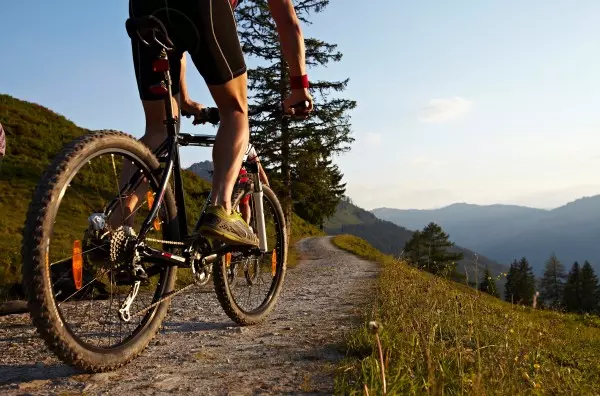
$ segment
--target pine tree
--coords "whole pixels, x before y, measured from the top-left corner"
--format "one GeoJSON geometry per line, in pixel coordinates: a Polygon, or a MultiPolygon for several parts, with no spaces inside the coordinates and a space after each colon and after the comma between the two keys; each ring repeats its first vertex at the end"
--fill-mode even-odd
{"type": "Polygon", "coordinates": [[[421,264],[426,261],[423,258],[423,244],[421,236],[421,231],[417,230],[413,234],[410,240],[405,243],[404,250],[404,254],[407,258],[410,264],[418,268],[424,268],[421,264]]]}
{"type": "Polygon", "coordinates": [[[518,263],[516,259],[510,264],[510,267],[506,277],[505,290],[505,300],[511,302],[515,303],[516,286],[518,279],[518,263]]]}
{"type": "Polygon", "coordinates": [[[325,219],[331,216],[335,213],[338,203],[342,198],[345,191],[345,183],[342,183],[343,176],[338,167],[330,160],[319,158],[309,157],[311,151],[307,150],[305,159],[298,163],[292,174],[292,181],[294,201],[294,210],[300,217],[309,222],[322,228],[325,219]]]}
{"type": "Polygon", "coordinates": [[[496,283],[491,274],[488,267],[487,265],[479,286],[479,290],[489,294],[496,297],[499,297],[499,292],[498,294],[496,283]]]}
{"type": "Polygon", "coordinates": [[[448,251],[455,244],[449,241],[449,235],[437,224],[431,222],[420,232],[415,232],[412,237],[405,245],[404,249],[415,266],[426,270],[430,272],[444,276],[448,276],[454,273],[456,266],[456,262],[463,259],[463,253],[453,253],[448,251]]]}
{"type": "Polygon", "coordinates": [[[561,263],[553,252],[545,264],[545,271],[541,280],[540,285],[541,290],[540,297],[543,303],[553,309],[559,309],[562,304],[564,288],[564,284],[567,277],[564,267],[561,263]]]}
{"type": "Polygon", "coordinates": [[[511,264],[507,277],[507,281],[505,285],[505,299],[514,303],[526,305],[532,305],[535,292],[535,277],[532,268],[524,256],[518,263],[516,260],[511,264]]]}
{"type": "Polygon", "coordinates": [[[518,297],[522,304],[527,305],[532,305],[535,292],[535,278],[532,267],[529,264],[527,259],[524,257],[520,260],[518,269],[519,277],[519,283],[517,288],[518,292],[518,297]]]}
{"type": "Polygon", "coordinates": [[[582,293],[581,308],[582,312],[598,312],[598,278],[595,274],[591,264],[586,260],[581,269],[581,289],[582,293]]]}
{"type": "MultiPolygon", "coordinates": [[[[271,178],[275,181],[276,191],[283,205],[289,232],[291,227],[292,209],[304,206],[302,199],[294,195],[294,190],[302,191],[302,187],[294,186],[300,179],[296,176],[301,173],[297,168],[310,152],[310,158],[330,161],[336,155],[349,150],[349,146],[354,140],[350,135],[350,122],[347,112],[357,106],[355,101],[333,97],[332,93],[344,91],[349,79],[338,81],[319,81],[311,78],[311,93],[314,99],[314,110],[309,120],[295,121],[265,114],[253,116],[251,137],[271,178]]],[[[259,61],[259,65],[248,70],[249,84],[249,99],[253,106],[271,109],[274,115],[281,109],[281,105],[290,92],[288,67],[282,54],[275,23],[270,15],[266,0],[248,0],[241,3],[236,10],[242,48],[246,55],[259,61]]],[[[308,68],[325,66],[332,62],[340,62],[342,55],[335,45],[313,38],[305,37],[306,61],[308,68]]],[[[328,4],[329,0],[298,0],[294,5],[298,17],[305,24],[310,24],[308,17],[313,13],[320,13],[328,4]]],[[[318,213],[316,204],[312,201],[309,208],[304,208],[304,212],[310,212],[317,223],[322,222],[330,206],[324,207],[324,213],[318,213]]],[[[341,185],[339,182],[321,191],[321,196],[330,194],[330,201],[337,202],[341,185]]],[[[325,173],[335,179],[340,171],[331,166],[325,173]]],[[[321,176],[316,173],[311,178],[316,179],[321,176]]]]}
{"type": "Polygon", "coordinates": [[[573,312],[581,312],[583,303],[583,289],[581,271],[580,267],[577,261],[575,261],[568,274],[567,280],[564,287],[563,304],[568,311],[573,312]]]}

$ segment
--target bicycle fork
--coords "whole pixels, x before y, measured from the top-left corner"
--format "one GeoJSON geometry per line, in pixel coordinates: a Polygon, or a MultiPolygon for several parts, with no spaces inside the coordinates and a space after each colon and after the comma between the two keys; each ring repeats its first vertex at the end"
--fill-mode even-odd
{"type": "Polygon", "coordinates": [[[257,164],[252,164],[257,169],[251,169],[251,175],[254,187],[252,194],[254,203],[254,217],[257,223],[257,230],[259,241],[259,248],[261,253],[265,253],[268,248],[267,243],[266,228],[264,212],[263,197],[264,195],[258,171],[257,164]]]}

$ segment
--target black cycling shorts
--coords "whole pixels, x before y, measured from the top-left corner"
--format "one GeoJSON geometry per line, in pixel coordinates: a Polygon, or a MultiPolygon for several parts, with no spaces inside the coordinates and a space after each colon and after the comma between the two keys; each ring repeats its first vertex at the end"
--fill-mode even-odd
{"type": "MultiPolygon", "coordinates": [[[[221,85],[246,72],[246,66],[238,36],[234,16],[229,0],[129,0],[129,14],[130,18],[152,15],[159,19],[165,25],[169,37],[175,46],[175,53],[169,53],[172,92],[175,96],[180,90],[181,58],[185,50],[189,53],[196,67],[208,85],[221,85]]],[[[140,97],[144,100],[157,100],[163,98],[149,92],[149,87],[160,82],[162,75],[152,71],[152,62],[156,57],[156,53],[137,39],[132,38],[132,53],[140,97]]]]}

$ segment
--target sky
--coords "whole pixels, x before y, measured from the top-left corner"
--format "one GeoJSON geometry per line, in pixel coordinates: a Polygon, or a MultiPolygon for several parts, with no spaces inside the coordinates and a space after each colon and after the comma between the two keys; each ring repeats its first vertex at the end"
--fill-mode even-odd
{"type": "MultiPolygon", "coordinates": [[[[600,2],[596,0],[463,1],[332,0],[327,8],[312,17],[312,25],[303,25],[305,35],[336,44],[344,56],[340,62],[309,70],[310,79],[351,79],[342,96],[357,101],[357,108],[350,113],[354,140],[351,150],[336,158],[347,183],[347,194],[358,205],[366,209],[385,207],[425,209],[441,207],[457,202],[480,204],[504,203],[551,209],[583,196],[600,194],[600,23],[600,2]]],[[[136,86],[129,39],[123,26],[127,16],[127,1],[23,0],[2,3],[0,11],[0,92],[48,107],[83,127],[93,129],[119,129],[141,138],[144,127],[143,113],[136,86]]],[[[203,81],[193,66],[188,68],[188,87],[192,99],[209,106],[215,106],[203,81]]],[[[182,148],[183,166],[211,158],[210,148],[182,148]]],[[[181,131],[196,133],[216,133],[212,126],[197,127],[185,118],[181,131]]]]}

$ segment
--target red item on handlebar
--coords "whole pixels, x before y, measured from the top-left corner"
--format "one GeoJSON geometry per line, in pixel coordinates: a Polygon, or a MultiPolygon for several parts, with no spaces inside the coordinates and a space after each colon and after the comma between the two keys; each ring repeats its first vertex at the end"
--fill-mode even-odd
{"type": "Polygon", "coordinates": [[[291,76],[290,79],[290,83],[291,89],[308,89],[309,87],[309,82],[307,74],[300,76],[291,76]]]}

